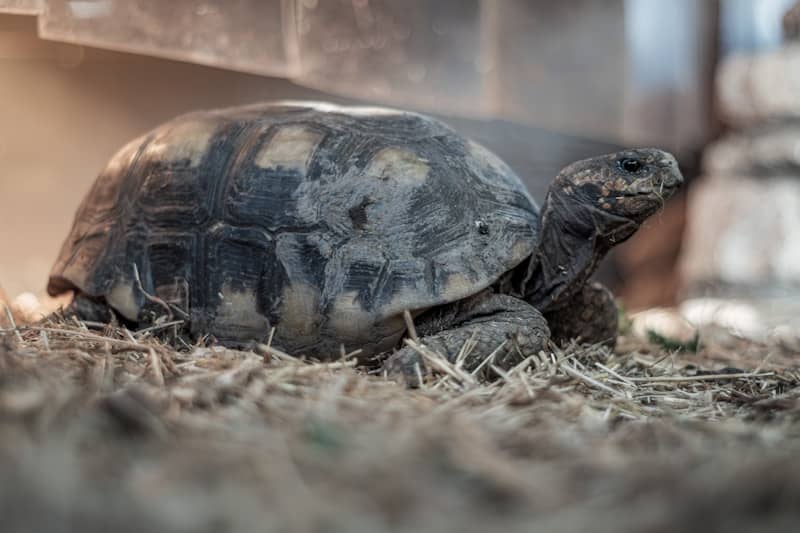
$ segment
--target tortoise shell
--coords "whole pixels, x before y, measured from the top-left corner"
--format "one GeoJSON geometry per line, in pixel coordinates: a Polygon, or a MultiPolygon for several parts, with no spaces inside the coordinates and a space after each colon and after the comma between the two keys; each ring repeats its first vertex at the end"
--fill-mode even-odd
{"type": "Polygon", "coordinates": [[[342,345],[376,353],[392,347],[404,331],[403,310],[416,312],[476,294],[529,256],[539,240],[539,210],[518,177],[495,155],[434,119],[420,114],[378,108],[340,107],[327,104],[280,102],[194,113],[178,117],[128,144],[114,156],[79,207],[72,229],[51,272],[48,289],[52,296],[72,289],[103,300],[125,318],[139,323],[153,295],[184,311],[193,335],[210,334],[229,344],[265,339],[274,326],[274,341],[289,350],[315,356],[335,355],[342,345]]]}

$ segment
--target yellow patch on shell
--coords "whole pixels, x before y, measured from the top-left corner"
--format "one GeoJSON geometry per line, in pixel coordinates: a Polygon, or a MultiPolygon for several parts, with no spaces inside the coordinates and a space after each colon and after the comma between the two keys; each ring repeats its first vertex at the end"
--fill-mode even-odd
{"type": "Polygon", "coordinates": [[[257,297],[253,291],[245,290],[238,291],[233,289],[228,283],[224,283],[220,293],[223,299],[217,307],[216,316],[216,321],[259,330],[267,332],[270,327],[268,319],[260,313],[257,308],[257,297]]]}
{"type": "Polygon", "coordinates": [[[315,341],[317,337],[317,329],[319,321],[318,309],[320,296],[318,290],[312,286],[301,284],[294,284],[285,287],[282,294],[280,313],[280,321],[278,328],[283,337],[301,340],[301,344],[315,341]]]}
{"type": "Polygon", "coordinates": [[[139,307],[136,301],[133,283],[128,281],[117,281],[106,295],[106,300],[108,304],[127,319],[133,321],[138,320],[139,307]]]}
{"type": "Polygon", "coordinates": [[[156,136],[150,143],[145,152],[146,157],[172,162],[179,162],[189,159],[189,167],[195,167],[201,163],[207,151],[211,139],[217,127],[217,122],[199,118],[188,118],[173,124],[169,124],[162,130],[156,136]]]}
{"type": "Polygon", "coordinates": [[[372,325],[374,317],[371,313],[365,310],[357,299],[358,291],[349,291],[338,296],[334,302],[328,322],[329,327],[341,338],[346,339],[358,340],[369,333],[369,329],[372,325]]]}
{"type": "Polygon", "coordinates": [[[471,294],[475,291],[475,283],[468,278],[465,274],[451,274],[446,281],[443,293],[444,298],[448,301],[455,301],[471,294]]]}
{"type": "Polygon", "coordinates": [[[517,240],[511,249],[510,263],[517,264],[523,261],[527,257],[531,254],[530,246],[528,242],[524,240],[517,240]]]}
{"type": "Polygon", "coordinates": [[[389,147],[381,150],[375,155],[366,170],[366,175],[382,179],[392,179],[402,184],[413,185],[421,183],[427,179],[430,169],[428,162],[412,152],[394,147],[389,147]]]}
{"type": "Polygon", "coordinates": [[[321,134],[298,125],[289,125],[279,129],[269,141],[261,149],[255,159],[255,164],[262,168],[274,168],[281,167],[305,172],[309,161],[321,139],[321,134]]]}

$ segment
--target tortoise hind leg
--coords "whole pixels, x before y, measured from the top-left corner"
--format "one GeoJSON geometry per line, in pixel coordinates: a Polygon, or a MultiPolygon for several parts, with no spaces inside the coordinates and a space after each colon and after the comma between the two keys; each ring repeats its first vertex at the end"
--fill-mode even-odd
{"type": "Polygon", "coordinates": [[[589,282],[565,303],[553,311],[546,312],[545,315],[552,334],[552,338],[556,343],[561,344],[576,339],[580,342],[605,345],[612,348],[616,345],[618,330],[618,310],[612,294],[608,289],[599,283],[589,282]]]}
{"type": "Polygon", "coordinates": [[[73,298],[72,302],[64,309],[64,317],[75,317],[83,321],[91,322],[106,323],[111,322],[114,314],[110,308],[103,299],[97,298],[93,298],[78,291],[73,298]]]}
{"type": "MultiPolygon", "coordinates": [[[[435,309],[419,318],[416,327],[421,343],[429,349],[443,356],[450,362],[455,362],[466,342],[472,340],[475,344],[462,363],[465,371],[471,371],[480,366],[486,358],[494,354],[492,365],[502,369],[509,369],[531,355],[535,354],[544,348],[549,337],[549,331],[544,318],[539,311],[525,302],[505,294],[492,294],[487,292],[477,296],[435,309]]],[[[392,375],[402,374],[410,387],[418,386],[420,377],[426,373],[425,366],[419,354],[409,346],[404,346],[389,358],[383,367],[392,375]]],[[[492,373],[488,364],[482,368],[481,378],[486,379],[492,373]]]]}

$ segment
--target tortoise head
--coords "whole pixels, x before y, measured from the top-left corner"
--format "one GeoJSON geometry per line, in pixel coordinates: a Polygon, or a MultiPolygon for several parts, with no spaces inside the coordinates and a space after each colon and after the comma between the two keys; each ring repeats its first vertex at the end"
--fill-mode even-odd
{"type": "Polygon", "coordinates": [[[671,154],[655,148],[632,149],[579,161],[568,166],[561,171],[556,181],[554,191],[570,197],[575,201],[588,207],[596,214],[598,210],[615,218],[621,217],[640,224],[648,217],[656,212],[684,181],[677,163],[671,154]]]}
{"type": "Polygon", "coordinates": [[[540,242],[530,261],[512,275],[512,290],[540,310],[554,309],[566,302],[583,287],[610,248],[628,239],[650,215],[655,213],[683,182],[676,160],[669,153],[653,148],[627,150],[579,161],[564,168],[550,187],[542,209],[542,225],[540,242]]]}

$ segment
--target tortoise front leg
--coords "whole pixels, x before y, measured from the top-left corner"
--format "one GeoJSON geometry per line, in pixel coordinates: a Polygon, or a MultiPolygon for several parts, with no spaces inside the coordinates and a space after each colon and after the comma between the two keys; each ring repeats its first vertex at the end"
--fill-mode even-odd
{"type": "MultiPolygon", "coordinates": [[[[419,318],[416,327],[421,344],[443,356],[450,362],[454,362],[467,341],[472,339],[475,345],[463,362],[463,368],[467,371],[472,371],[494,352],[492,364],[502,369],[509,369],[529,356],[537,353],[544,348],[550,334],[546,321],[540,312],[525,302],[508,295],[486,292],[472,298],[435,309],[419,318]]],[[[385,369],[391,374],[403,374],[409,386],[419,386],[419,376],[426,374],[426,368],[419,353],[409,346],[404,346],[386,360],[385,369]]],[[[488,378],[489,370],[487,364],[481,372],[481,377],[488,378]]]]}
{"type": "Polygon", "coordinates": [[[554,342],[561,344],[576,339],[580,342],[605,345],[613,348],[616,344],[618,329],[618,309],[612,293],[604,286],[596,282],[589,282],[583,288],[555,310],[544,313],[550,328],[554,342]]]}

